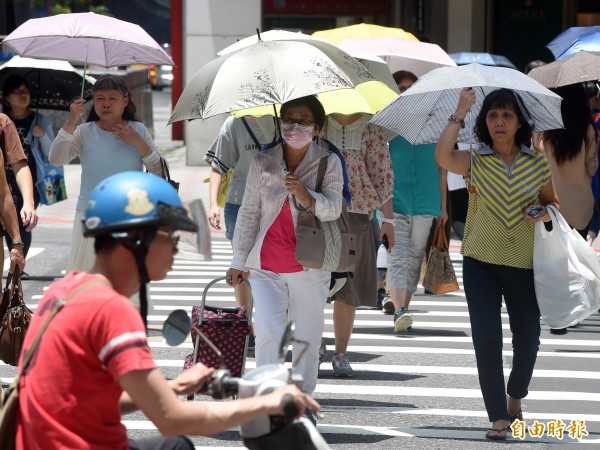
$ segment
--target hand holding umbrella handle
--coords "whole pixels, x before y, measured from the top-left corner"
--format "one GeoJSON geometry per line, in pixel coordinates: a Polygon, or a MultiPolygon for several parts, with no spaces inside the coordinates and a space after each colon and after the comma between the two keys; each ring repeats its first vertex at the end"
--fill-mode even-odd
{"type": "Polygon", "coordinates": [[[476,102],[475,90],[471,87],[461,89],[458,103],[455,114],[451,115],[457,120],[449,119],[458,123],[460,122],[464,129],[464,120],[471,108],[476,102]]]}

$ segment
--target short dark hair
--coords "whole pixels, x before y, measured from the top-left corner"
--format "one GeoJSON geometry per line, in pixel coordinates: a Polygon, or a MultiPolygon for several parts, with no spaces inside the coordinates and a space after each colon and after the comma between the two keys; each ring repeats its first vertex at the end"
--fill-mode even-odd
{"type": "Polygon", "coordinates": [[[409,71],[403,70],[399,70],[401,71],[397,71],[392,75],[396,84],[398,84],[403,80],[408,78],[409,79],[414,83],[418,80],[418,77],[413,73],[409,71]]]}
{"type": "Polygon", "coordinates": [[[282,104],[280,111],[280,116],[283,117],[286,113],[288,109],[300,106],[304,106],[308,107],[311,111],[314,117],[315,124],[319,127],[319,131],[323,129],[325,123],[326,117],[325,111],[323,106],[316,96],[312,95],[307,96],[294,99],[289,101],[282,104]]]}
{"type": "Polygon", "coordinates": [[[16,74],[12,74],[7,78],[3,84],[2,89],[2,96],[3,112],[10,113],[11,109],[10,105],[4,101],[4,97],[16,91],[20,86],[25,85],[31,94],[31,89],[26,79],[21,76],[16,74]]]}
{"type": "Polygon", "coordinates": [[[532,70],[536,68],[540,67],[546,64],[547,63],[541,60],[532,60],[525,66],[524,73],[527,74],[532,70]]]}
{"type": "Polygon", "coordinates": [[[515,140],[518,145],[524,144],[529,146],[532,134],[532,125],[526,116],[531,117],[525,106],[519,94],[509,89],[503,88],[491,92],[485,98],[483,102],[482,107],[477,117],[474,129],[476,137],[479,141],[491,146],[492,139],[487,126],[486,119],[487,113],[492,109],[497,109],[501,108],[512,109],[516,113],[520,126],[515,136],[515,140]],[[524,112],[521,108],[525,109],[524,112]]]}
{"type": "MultiPolygon", "coordinates": [[[[105,74],[98,77],[93,87],[93,94],[100,90],[118,90],[124,97],[128,97],[129,101],[123,112],[122,117],[123,120],[137,120],[135,116],[136,111],[136,107],[132,100],[129,87],[123,78],[120,76],[112,74],[105,74]]],[[[99,117],[94,108],[92,108],[87,118],[87,122],[98,121],[99,117]]]]}

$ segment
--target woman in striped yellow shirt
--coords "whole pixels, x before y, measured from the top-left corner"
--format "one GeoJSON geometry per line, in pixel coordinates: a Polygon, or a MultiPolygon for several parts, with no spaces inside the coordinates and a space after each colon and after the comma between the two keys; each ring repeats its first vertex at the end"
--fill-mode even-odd
{"type": "Polygon", "coordinates": [[[550,221],[545,205],[552,202],[558,207],[558,199],[553,186],[548,162],[542,154],[533,151],[525,146],[530,142],[532,129],[528,111],[522,110],[516,93],[508,89],[499,89],[488,94],[484,100],[474,128],[477,138],[485,145],[472,153],[453,150],[465,117],[475,101],[475,91],[468,87],[461,92],[455,114],[451,115],[447,126],[441,135],[435,151],[436,161],[448,171],[464,175],[469,187],[469,204],[462,248],[464,288],[468,305],[480,384],[488,416],[492,426],[486,433],[486,439],[504,440],[514,418],[522,420],[521,401],[527,394],[539,347],[540,317],[534,286],[533,260],[534,222],[550,221]],[[505,302],[512,334],[513,362],[507,386],[504,381],[502,352],[503,336],[501,310],[503,297],[505,302]],[[537,216],[528,215],[526,211],[530,205],[540,205],[537,216]]]}

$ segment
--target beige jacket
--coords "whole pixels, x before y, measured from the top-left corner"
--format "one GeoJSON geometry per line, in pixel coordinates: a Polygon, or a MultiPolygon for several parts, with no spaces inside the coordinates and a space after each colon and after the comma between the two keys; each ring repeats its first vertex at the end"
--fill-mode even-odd
{"type": "Polygon", "coordinates": [[[584,229],[589,223],[593,214],[594,200],[591,185],[591,180],[596,170],[598,164],[597,153],[597,143],[595,138],[594,127],[590,126],[588,130],[588,145],[583,144],[580,153],[573,159],[558,165],[554,157],[551,144],[542,140],[543,133],[535,133],[532,139],[532,148],[545,154],[548,159],[553,179],[553,184],[559,198],[561,214],[572,227],[579,230],[584,229]]]}

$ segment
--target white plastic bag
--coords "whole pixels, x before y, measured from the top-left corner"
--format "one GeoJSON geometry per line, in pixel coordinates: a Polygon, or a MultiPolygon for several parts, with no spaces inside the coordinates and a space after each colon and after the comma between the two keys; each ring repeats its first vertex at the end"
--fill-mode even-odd
{"type": "Polygon", "coordinates": [[[543,321],[552,328],[563,328],[576,324],[589,316],[600,308],[600,262],[595,252],[576,230],[572,229],[555,207],[549,205],[548,212],[552,219],[553,229],[549,233],[542,222],[535,223],[534,254],[533,260],[535,285],[537,300],[543,321]]]}

